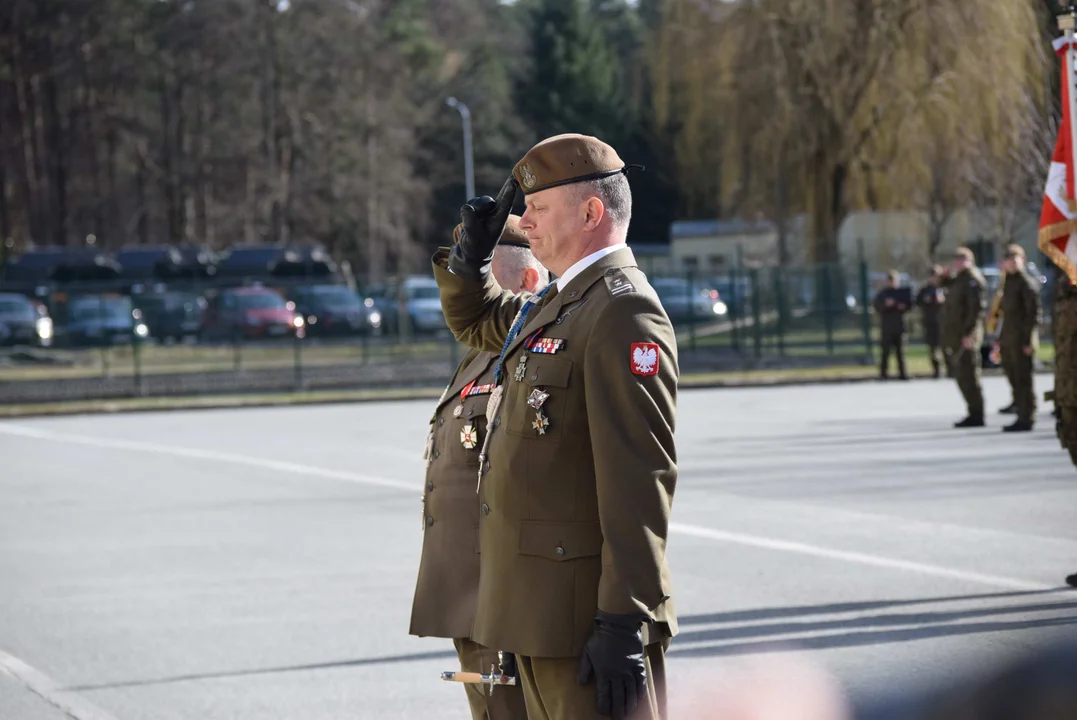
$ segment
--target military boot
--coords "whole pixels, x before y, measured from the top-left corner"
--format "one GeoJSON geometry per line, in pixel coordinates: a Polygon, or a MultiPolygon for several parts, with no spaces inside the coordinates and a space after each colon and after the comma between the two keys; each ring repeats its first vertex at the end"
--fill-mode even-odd
{"type": "Polygon", "coordinates": [[[1017,410],[1015,403],[1012,402],[1007,406],[999,409],[998,413],[1003,415],[1010,414],[1016,414],[1017,410]]]}
{"type": "Polygon", "coordinates": [[[1077,574],[1072,574],[1074,575],[1067,576],[1065,580],[1067,584],[1073,587],[1077,587],[1077,574]]]}
{"type": "Polygon", "coordinates": [[[982,415],[971,415],[953,425],[956,428],[964,428],[985,427],[985,422],[982,415]]]}
{"type": "Polygon", "coordinates": [[[1013,423],[1002,428],[1003,432],[1024,432],[1031,431],[1034,425],[1030,422],[1021,420],[1018,420],[1013,423]]]}

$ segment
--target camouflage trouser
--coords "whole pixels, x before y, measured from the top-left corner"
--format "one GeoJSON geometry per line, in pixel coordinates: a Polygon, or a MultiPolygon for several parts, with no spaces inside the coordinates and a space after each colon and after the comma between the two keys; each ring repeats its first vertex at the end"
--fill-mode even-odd
{"type": "Polygon", "coordinates": [[[1068,451],[1074,465],[1077,466],[1077,406],[1062,406],[1059,428],[1059,438],[1061,446],[1068,451]]]}
{"type": "Polygon", "coordinates": [[[1054,398],[1056,406],[1061,410],[1059,439],[1063,447],[1069,451],[1073,463],[1077,466],[1077,296],[1071,295],[1057,298],[1053,310],[1053,331],[1055,346],[1055,377],[1054,398]]]}

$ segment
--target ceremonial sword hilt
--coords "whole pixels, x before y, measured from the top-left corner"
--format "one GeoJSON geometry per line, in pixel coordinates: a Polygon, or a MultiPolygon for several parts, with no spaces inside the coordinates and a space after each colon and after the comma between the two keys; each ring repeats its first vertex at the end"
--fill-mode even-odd
{"type": "Polygon", "coordinates": [[[496,671],[496,666],[492,665],[489,674],[470,672],[457,672],[449,671],[441,673],[441,679],[445,681],[472,684],[482,684],[488,686],[488,694],[492,696],[495,686],[516,686],[516,680],[515,676],[508,676],[496,671]]]}

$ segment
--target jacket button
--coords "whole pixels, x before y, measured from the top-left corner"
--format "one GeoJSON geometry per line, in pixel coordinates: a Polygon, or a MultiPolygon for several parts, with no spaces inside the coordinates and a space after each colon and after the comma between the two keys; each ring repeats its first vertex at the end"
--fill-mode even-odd
{"type": "Polygon", "coordinates": [[[444,420],[443,417],[439,416],[438,419],[438,425],[440,426],[444,424],[444,420]]]}
{"type": "Polygon", "coordinates": [[[574,290],[569,293],[569,297],[575,297],[578,295],[578,291],[574,290]]]}
{"type": "Polygon", "coordinates": [[[428,481],[426,484],[426,490],[427,492],[431,492],[434,488],[433,483],[428,481]]]}
{"type": "Polygon", "coordinates": [[[426,526],[431,528],[432,524],[433,526],[434,520],[432,516],[427,516],[426,519],[426,526]]]}
{"type": "Polygon", "coordinates": [[[555,551],[558,556],[563,556],[565,553],[564,548],[560,546],[558,546],[555,551]]]}
{"type": "Polygon", "coordinates": [[[496,416],[493,422],[493,425],[495,428],[499,426],[501,422],[501,420],[500,416],[496,416]]]}
{"type": "Polygon", "coordinates": [[[474,409],[473,408],[469,408],[467,412],[467,416],[470,417],[473,415],[474,411],[474,409]]]}
{"type": "Polygon", "coordinates": [[[484,472],[488,472],[490,469],[490,463],[487,459],[484,464],[483,466],[484,472]]]}
{"type": "Polygon", "coordinates": [[[531,382],[536,382],[538,379],[537,374],[532,374],[530,378],[531,382]]]}
{"type": "Polygon", "coordinates": [[[440,453],[439,449],[435,449],[434,453],[434,457],[435,459],[439,458],[440,454],[440,453]]]}
{"type": "Polygon", "coordinates": [[[489,515],[490,509],[488,505],[489,504],[483,503],[481,507],[482,514],[485,516],[485,515],[489,515]]]}

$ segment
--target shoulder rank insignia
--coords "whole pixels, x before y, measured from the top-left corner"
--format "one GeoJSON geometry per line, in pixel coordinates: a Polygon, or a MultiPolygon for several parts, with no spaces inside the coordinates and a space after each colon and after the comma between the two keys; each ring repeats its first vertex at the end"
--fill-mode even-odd
{"type": "Polygon", "coordinates": [[[606,284],[611,296],[615,297],[627,293],[635,292],[635,288],[629,280],[621,268],[614,268],[607,271],[604,277],[606,284]]]}

